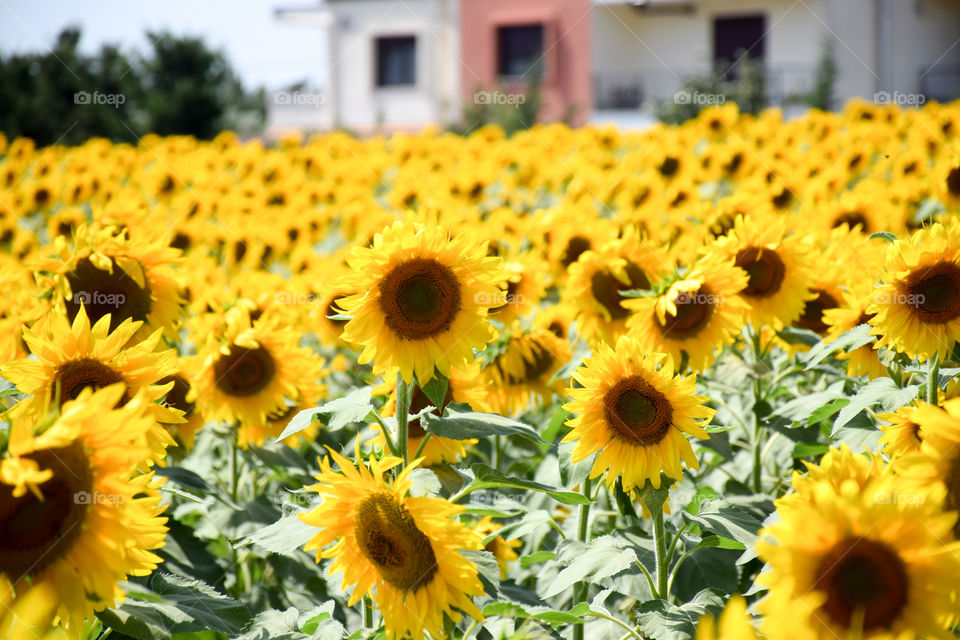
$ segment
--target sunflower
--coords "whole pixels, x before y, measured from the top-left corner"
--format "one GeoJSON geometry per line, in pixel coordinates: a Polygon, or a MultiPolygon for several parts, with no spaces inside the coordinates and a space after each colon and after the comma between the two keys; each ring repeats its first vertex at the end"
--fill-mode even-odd
{"type": "Polygon", "coordinates": [[[486,246],[474,246],[464,234],[450,239],[442,227],[398,222],[375,235],[372,248],[358,247],[350,254],[349,263],[354,272],[343,278],[341,283],[348,291],[359,292],[340,299],[337,304],[353,318],[345,325],[341,338],[345,341],[364,346],[357,362],[364,364],[373,361],[375,375],[396,367],[409,383],[415,374],[420,382],[425,383],[432,379],[436,369],[449,378],[451,367],[466,365],[474,360],[474,349],[481,349],[497,335],[487,318],[488,311],[500,298],[499,285],[506,279],[500,258],[485,256],[486,246]]]}
{"type": "Polygon", "coordinates": [[[0,628],[6,635],[16,629],[33,631],[39,638],[57,620],[69,638],[79,638],[85,624],[96,612],[124,598],[119,583],[131,575],[149,575],[162,560],[151,552],[164,544],[166,531],[158,489],[160,484],[151,473],[143,474],[135,469],[153,456],[152,433],[155,423],[148,409],[153,402],[141,392],[117,409],[127,390],[121,382],[97,391],[85,388],[75,401],[67,401],[53,421],[45,424],[14,421],[7,455],[0,460],[0,602],[8,604],[0,614],[0,628]]]}
{"type": "Polygon", "coordinates": [[[608,471],[607,482],[611,486],[620,475],[626,491],[641,486],[648,480],[659,489],[661,471],[678,481],[682,478],[681,459],[689,468],[698,469],[699,465],[687,436],[710,438],[703,428],[716,412],[704,404],[707,398],[695,394],[696,381],[693,374],[684,377],[675,374],[673,358],[666,354],[649,354],[640,342],[628,337],[620,337],[614,349],[604,343],[599,344],[592,355],[572,376],[582,386],[568,391],[573,400],[564,405],[565,409],[576,416],[566,423],[573,428],[563,441],[577,440],[572,461],[578,462],[599,451],[590,474],[592,479],[608,471]]]}
{"type": "Polygon", "coordinates": [[[941,361],[953,351],[954,345],[960,337],[960,220],[952,219],[948,226],[938,223],[915,232],[908,240],[900,240],[891,245],[882,278],[883,284],[875,290],[874,301],[867,311],[877,316],[870,322],[874,327],[871,333],[881,336],[875,347],[888,346],[922,362],[938,353],[941,361]]]}
{"type": "MultiPolygon", "coordinates": [[[[301,384],[298,389],[298,395],[288,404],[279,410],[269,414],[265,423],[260,424],[250,423],[241,423],[238,433],[238,445],[245,449],[251,445],[262,446],[268,438],[278,438],[290,422],[299,412],[316,407],[326,394],[326,389],[324,384],[315,381],[310,384],[301,384]]],[[[309,442],[315,439],[319,431],[316,421],[311,421],[310,425],[296,434],[281,441],[288,446],[295,447],[302,441],[309,442]]],[[[326,375],[327,371],[322,370],[320,376],[326,375]]]]}
{"type": "Polygon", "coordinates": [[[758,636],[750,621],[750,617],[747,613],[746,602],[742,596],[736,595],[729,600],[726,607],[717,620],[708,615],[702,617],[697,626],[696,640],[757,640],[758,636]]]}
{"type": "MultiPolygon", "coordinates": [[[[122,396],[122,403],[142,390],[154,401],[159,400],[169,390],[159,382],[176,371],[176,352],[172,350],[156,351],[162,333],[158,329],[149,338],[132,346],[127,346],[142,324],[126,319],[110,332],[111,316],[103,316],[92,326],[82,306],[71,325],[63,315],[55,313],[46,316],[32,328],[24,328],[23,336],[34,357],[14,361],[0,366],[0,374],[24,393],[33,396],[18,403],[11,413],[16,417],[40,417],[57,396],[62,404],[77,398],[83,389],[90,387],[96,390],[123,381],[129,392],[122,396]]],[[[179,411],[154,402],[148,410],[158,422],[151,432],[158,453],[174,442],[159,423],[176,424],[183,420],[179,411]]]]}
{"type": "Polygon", "coordinates": [[[927,403],[917,402],[916,404],[904,406],[891,413],[877,414],[877,418],[890,424],[879,426],[883,433],[878,444],[883,446],[883,452],[891,458],[920,451],[926,433],[916,421],[915,415],[925,407],[927,403]]]}
{"type": "Polygon", "coordinates": [[[201,412],[197,410],[195,402],[186,400],[191,393],[192,385],[190,373],[186,366],[181,366],[176,372],[161,379],[157,382],[158,386],[170,386],[163,399],[163,404],[182,413],[182,422],[167,425],[168,430],[172,432],[187,452],[192,449],[196,434],[205,424],[201,412]]]}
{"type": "Polygon", "coordinates": [[[476,566],[461,554],[460,550],[478,550],[482,548],[481,535],[453,518],[465,509],[442,498],[410,497],[411,472],[418,466],[419,460],[400,471],[392,482],[385,481],[384,473],[402,464],[401,458],[387,456],[357,466],[331,450],[331,457],[340,467],[340,473],[332,471],[330,458],[322,460],[319,483],[310,487],[324,497],[321,505],[299,517],[307,524],[320,529],[305,546],[306,551],[316,550],[316,560],[331,558],[330,573],[343,572],[343,588],[354,585],[348,607],[368,595],[375,601],[382,614],[388,639],[421,638],[425,631],[435,638],[444,638],[444,615],[459,623],[463,612],[479,620],[484,617],[470,598],[484,593],[476,566]]]}
{"type": "MultiPolygon", "coordinates": [[[[895,459],[896,470],[904,482],[920,490],[932,484],[937,485],[942,483],[947,488],[943,507],[950,512],[960,511],[960,397],[945,402],[942,408],[920,402],[908,416],[918,427],[916,438],[920,441],[919,452],[908,453],[895,459]]],[[[952,534],[955,539],[960,539],[960,520],[954,526],[952,534]]]]}
{"type": "Polygon", "coordinates": [[[778,330],[793,323],[801,316],[806,302],[816,297],[806,289],[812,277],[808,254],[803,243],[795,236],[788,235],[782,218],[755,218],[738,216],[733,229],[716,241],[710,251],[715,249],[720,255],[732,258],[736,266],[746,271],[748,275],[748,282],[740,294],[750,305],[749,320],[757,327],[769,325],[778,330]]]}
{"type": "MultiPolygon", "coordinates": [[[[857,286],[841,293],[842,301],[838,307],[823,310],[823,321],[828,329],[824,340],[831,342],[848,331],[860,325],[871,323],[874,316],[866,311],[871,306],[873,298],[872,289],[862,286],[857,286]]],[[[872,379],[885,376],[887,372],[872,344],[870,343],[848,351],[842,351],[837,354],[837,359],[847,361],[847,376],[854,377],[865,375],[872,379]]]]}
{"type": "MultiPolygon", "coordinates": [[[[466,447],[476,445],[477,439],[461,440],[432,435],[420,451],[427,434],[419,417],[408,421],[408,451],[412,453],[419,451],[425,466],[431,466],[447,462],[453,463],[466,454],[466,447]]],[[[436,407],[430,412],[439,417],[450,403],[463,403],[478,411],[488,411],[487,398],[488,390],[480,374],[480,362],[475,362],[467,367],[451,369],[451,376],[447,382],[447,388],[441,407],[436,407]]],[[[434,404],[419,386],[414,386],[409,409],[409,415],[415,415],[434,404]]],[[[384,417],[396,416],[396,386],[388,383],[382,388],[390,394],[381,411],[384,417]]],[[[382,451],[386,445],[385,437],[379,425],[375,425],[379,435],[369,442],[382,451]]]]}
{"type": "Polygon", "coordinates": [[[544,296],[547,278],[547,273],[541,260],[529,253],[504,261],[504,270],[507,274],[506,287],[501,293],[504,302],[499,306],[492,307],[489,312],[489,316],[506,325],[510,324],[513,320],[527,315],[539,306],[541,300],[544,296]]]}
{"type": "Polygon", "coordinates": [[[321,377],[322,364],[317,355],[309,349],[298,346],[299,336],[295,331],[278,326],[276,317],[265,315],[252,322],[247,307],[239,305],[227,311],[222,334],[208,341],[199,354],[192,359],[194,384],[186,400],[197,404],[207,421],[238,422],[246,426],[264,425],[273,416],[284,414],[288,409],[287,399],[296,404],[301,395],[301,388],[309,388],[321,377]]]}
{"type": "Polygon", "coordinates": [[[508,339],[504,342],[496,357],[482,370],[486,383],[487,401],[495,412],[506,414],[522,413],[535,401],[541,404],[549,404],[555,393],[561,392],[564,382],[559,379],[551,382],[551,378],[571,357],[571,350],[568,342],[544,328],[525,329],[516,321],[511,328],[508,339]]]}
{"type": "Polygon", "coordinates": [[[750,307],[739,294],[747,285],[748,275],[729,260],[708,255],[698,261],[660,296],[628,299],[622,305],[633,312],[626,322],[631,334],[648,350],[669,353],[678,363],[686,352],[689,366],[696,371],[703,371],[712,363],[716,352],[732,342],[742,327],[744,318],[750,307]]]}
{"type": "Polygon", "coordinates": [[[955,615],[954,595],[960,590],[960,543],[945,544],[957,515],[938,512],[942,493],[932,489],[908,496],[911,500],[901,500],[901,486],[888,472],[864,483],[840,478],[810,481],[802,500],[794,499],[783,509],[784,498],[776,500],[780,521],[760,532],[756,550],[771,568],[757,580],[769,589],[769,596],[759,604],[765,619],[763,631],[770,640],[789,639],[841,638],[888,639],[919,636],[948,637],[943,628],[955,615]]]}
{"type": "Polygon", "coordinates": [[[507,540],[495,533],[504,527],[494,521],[490,515],[484,517],[472,527],[486,540],[484,548],[494,555],[499,567],[501,579],[506,579],[508,568],[508,563],[517,560],[519,556],[515,549],[524,545],[521,541],[515,539],[507,540]]]}
{"type": "Polygon", "coordinates": [[[640,240],[636,232],[628,231],[623,237],[605,244],[597,250],[586,251],[570,266],[562,297],[565,303],[577,311],[578,333],[589,341],[603,340],[611,343],[626,331],[627,319],[630,313],[626,303],[629,299],[621,294],[621,290],[649,289],[661,278],[668,266],[665,256],[640,240]]]}
{"type": "Polygon", "coordinates": [[[82,224],[74,233],[72,249],[63,235],[55,238],[51,252],[55,256],[38,260],[33,266],[41,274],[40,283],[53,289],[53,306],[74,320],[83,305],[94,322],[109,314],[112,318],[111,330],[126,319],[144,322],[141,337],[145,337],[152,329],[163,328],[171,339],[177,339],[175,328],[179,320],[181,300],[173,267],[179,262],[180,252],[159,241],[144,242],[129,238],[127,232],[113,227],[100,228],[82,224]]]}

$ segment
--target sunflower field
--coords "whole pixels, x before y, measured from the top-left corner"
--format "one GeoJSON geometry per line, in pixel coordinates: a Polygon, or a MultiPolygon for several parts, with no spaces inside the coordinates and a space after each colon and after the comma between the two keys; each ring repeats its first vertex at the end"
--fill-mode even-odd
{"type": "Polygon", "coordinates": [[[134,146],[93,139],[79,146],[37,148],[29,139],[0,139],[0,401],[0,640],[603,639],[906,639],[960,637],[960,103],[907,110],[854,100],[840,113],[813,112],[787,121],[777,109],[744,116],[730,103],[677,127],[658,125],[641,132],[544,124],[511,136],[489,126],[464,137],[434,131],[359,139],[338,132],[278,141],[147,136],[134,146]]]}

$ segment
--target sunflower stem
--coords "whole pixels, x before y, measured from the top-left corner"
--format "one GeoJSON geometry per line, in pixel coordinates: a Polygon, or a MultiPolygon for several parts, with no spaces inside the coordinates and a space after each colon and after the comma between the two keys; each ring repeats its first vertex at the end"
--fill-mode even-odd
{"type": "Polygon", "coordinates": [[[929,361],[928,370],[926,390],[926,399],[927,403],[937,407],[938,401],[939,379],[939,352],[936,352],[929,361]]]}
{"type": "Polygon", "coordinates": [[[362,599],[363,624],[365,633],[373,630],[373,609],[370,597],[365,595],[362,599]]]}
{"type": "Polygon", "coordinates": [[[666,541],[664,526],[664,517],[662,506],[652,513],[653,527],[653,534],[655,545],[655,553],[657,588],[656,596],[663,600],[667,601],[669,596],[668,589],[668,573],[666,541]]]}
{"type": "Polygon", "coordinates": [[[236,503],[239,489],[239,466],[238,462],[239,448],[237,440],[237,436],[239,425],[233,430],[234,435],[230,438],[231,458],[231,485],[230,489],[233,502],[236,503]]]}
{"type": "MultiPolygon", "coordinates": [[[[589,541],[589,526],[590,502],[579,506],[577,529],[577,539],[585,544],[589,541]]],[[[574,584],[573,605],[575,606],[581,602],[585,601],[588,594],[588,585],[585,581],[581,581],[574,584]]],[[[583,623],[576,623],[573,629],[573,640],[583,640],[584,636],[584,627],[583,623]]],[[[588,476],[583,482],[581,489],[581,494],[590,499],[592,481],[588,476]]]]}
{"type": "Polygon", "coordinates": [[[398,448],[405,467],[409,462],[409,423],[410,387],[399,372],[397,377],[396,398],[396,416],[398,428],[398,448]]]}

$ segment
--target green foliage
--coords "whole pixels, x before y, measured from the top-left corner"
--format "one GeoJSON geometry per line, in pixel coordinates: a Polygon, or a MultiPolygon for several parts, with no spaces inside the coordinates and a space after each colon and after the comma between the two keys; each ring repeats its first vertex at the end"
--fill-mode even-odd
{"type": "Polygon", "coordinates": [[[264,91],[246,92],[224,54],[209,48],[201,39],[175,36],[165,33],[147,33],[152,48],[144,53],[136,51],[125,52],[113,45],[105,45],[93,56],[80,51],[81,31],[69,27],[60,33],[51,49],[44,53],[10,54],[0,57],[0,130],[9,136],[26,136],[41,144],[78,144],[92,137],[103,137],[120,142],[135,142],[146,133],[187,134],[209,139],[223,129],[258,130],[264,121],[266,111],[264,91]]]}
{"type": "Polygon", "coordinates": [[[806,97],[806,102],[810,107],[826,111],[830,109],[834,103],[834,86],[837,75],[837,69],[834,57],[834,46],[832,40],[826,38],[821,42],[820,52],[815,72],[814,85],[806,97]]]}
{"type": "Polygon", "coordinates": [[[492,91],[486,91],[479,87],[473,92],[473,99],[464,106],[463,122],[449,129],[463,136],[486,125],[496,125],[501,127],[507,135],[528,129],[536,123],[542,106],[542,97],[539,85],[539,75],[531,73],[522,93],[515,93],[503,87],[499,87],[492,91]]]}
{"type": "Polygon", "coordinates": [[[766,83],[766,73],[762,62],[746,57],[736,65],[737,74],[734,80],[720,74],[692,76],[684,78],[681,84],[681,88],[670,101],[655,103],[654,112],[659,119],[668,124],[679,124],[696,117],[703,109],[728,102],[736,102],[741,113],[757,114],[769,105],[766,83]],[[691,97],[687,100],[678,99],[678,96],[691,97]]]}

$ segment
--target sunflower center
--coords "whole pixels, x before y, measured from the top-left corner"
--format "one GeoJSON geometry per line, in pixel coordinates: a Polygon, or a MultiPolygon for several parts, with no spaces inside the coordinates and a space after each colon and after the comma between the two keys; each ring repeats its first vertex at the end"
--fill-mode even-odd
{"type": "Polygon", "coordinates": [[[870,232],[868,221],[866,217],[863,213],[856,211],[842,213],[834,221],[833,228],[837,228],[845,224],[852,230],[858,225],[860,226],[862,232],[866,233],[870,232]]]}
{"type": "Polygon", "coordinates": [[[387,325],[401,338],[411,340],[422,340],[448,331],[461,307],[461,286],[450,268],[431,259],[417,258],[395,267],[379,284],[380,304],[387,325]]]}
{"type": "Polygon", "coordinates": [[[15,582],[26,574],[36,574],[68,551],[80,532],[89,507],[93,483],[93,476],[83,446],[77,441],[65,447],[39,450],[24,456],[35,461],[41,470],[52,470],[53,476],[39,486],[44,498],[40,500],[30,491],[18,498],[14,498],[12,486],[0,483],[0,573],[4,573],[15,582]]]}
{"type": "Polygon", "coordinates": [[[731,229],[733,229],[735,225],[735,216],[729,213],[725,213],[718,216],[709,227],[711,235],[715,238],[719,238],[727,235],[731,229]]]}
{"type": "MultiPolygon", "coordinates": [[[[409,414],[416,414],[423,410],[428,406],[433,406],[434,404],[422,390],[417,386],[414,390],[410,405],[409,414]]],[[[408,438],[421,438],[425,436],[426,432],[421,423],[420,417],[409,420],[408,427],[408,438]]],[[[446,393],[442,401],[442,405],[438,410],[435,406],[431,413],[438,416],[442,415],[443,410],[453,399],[451,387],[448,382],[446,393]]]]}
{"type": "Polygon", "coordinates": [[[620,304],[627,298],[620,293],[621,290],[630,289],[646,289],[650,287],[650,283],[644,272],[632,262],[628,262],[626,269],[629,283],[625,284],[616,278],[610,271],[605,269],[598,271],[591,276],[591,292],[596,301],[603,306],[610,316],[611,320],[619,320],[628,316],[630,312],[620,304]]]}
{"type": "Polygon", "coordinates": [[[676,174],[680,166],[679,160],[677,158],[670,156],[666,156],[658,168],[658,170],[662,176],[669,178],[676,174]]]}
{"type": "Polygon", "coordinates": [[[151,292],[147,284],[142,288],[112,259],[112,273],[98,269],[87,257],[78,261],[75,269],[65,275],[73,293],[72,297],[65,301],[67,315],[72,323],[83,304],[91,323],[95,323],[105,315],[111,314],[110,331],[114,331],[124,320],[146,321],[151,309],[151,292]]]}
{"type": "Polygon", "coordinates": [[[357,508],[355,523],[355,534],[360,548],[365,557],[373,563],[385,581],[402,592],[414,591],[428,584],[437,571],[436,558],[429,539],[417,526],[409,512],[391,494],[377,493],[366,497],[357,508]]]}
{"type": "Polygon", "coordinates": [[[949,192],[956,197],[960,197],[960,167],[951,169],[946,179],[946,185],[949,192]]]}
{"type": "Polygon", "coordinates": [[[951,262],[941,262],[921,271],[916,271],[907,276],[906,283],[908,305],[912,307],[921,321],[927,324],[944,324],[960,317],[960,267],[951,262]]]}
{"type": "Polygon", "coordinates": [[[276,364],[270,352],[262,347],[254,349],[232,345],[230,355],[221,356],[214,366],[214,372],[217,388],[227,395],[243,397],[253,396],[265,389],[273,381],[276,371],[276,364]]]}
{"type": "Polygon", "coordinates": [[[810,330],[818,334],[823,334],[828,330],[829,326],[824,322],[823,315],[825,310],[836,308],[838,304],[837,300],[830,294],[822,290],[814,289],[813,291],[818,294],[816,298],[805,303],[803,312],[796,324],[799,327],[810,330]]]}
{"type": "Polygon", "coordinates": [[[583,253],[591,248],[591,243],[589,239],[579,235],[575,235],[569,239],[561,263],[565,268],[576,262],[583,253]]]}
{"type": "Polygon", "coordinates": [[[179,375],[172,375],[164,378],[156,383],[161,386],[173,382],[173,386],[166,395],[165,402],[166,405],[184,412],[184,418],[189,418],[193,412],[196,404],[185,400],[190,390],[190,385],[184,378],[179,375]]]}
{"type": "Polygon", "coordinates": [[[863,630],[869,630],[881,627],[888,628],[898,617],[906,605],[908,594],[908,577],[903,563],[898,554],[885,544],[863,538],[848,538],[837,543],[822,559],[816,572],[816,588],[826,592],[828,598],[822,607],[834,622],[844,627],[849,627],[853,621],[863,615],[863,630]]]}
{"type": "Polygon", "coordinates": [[[519,385],[535,381],[551,370],[555,363],[555,359],[550,351],[542,346],[539,342],[534,341],[530,350],[533,359],[523,359],[524,371],[522,378],[518,378],[508,374],[506,377],[509,383],[515,385],[519,385]]]}
{"type": "Polygon", "coordinates": [[[656,445],[665,437],[672,421],[672,408],[667,398],[640,376],[633,376],[621,380],[608,391],[604,397],[604,410],[607,423],[619,437],[644,446],[656,445]]]}
{"type": "Polygon", "coordinates": [[[785,273],[785,265],[775,251],[768,249],[764,250],[758,247],[749,247],[738,252],[736,258],[736,265],[744,269],[748,275],[748,286],[743,290],[743,295],[761,298],[765,298],[775,295],[782,285],[785,273]]]}
{"type": "MultiPolygon", "coordinates": [[[[66,402],[77,398],[83,389],[89,387],[95,390],[120,382],[124,382],[123,376],[116,371],[97,359],[88,357],[66,362],[58,367],[55,376],[55,382],[60,384],[60,407],[66,402]]],[[[118,406],[123,406],[130,399],[125,391],[118,406]]]]}
{"type": "Polygon", "coordinates": [[[562,323],[554,319],[547,327],[549,331],[555,335],[560,338],[566,338],[566,330],[562,323]]]}
{"type": "Polygon", "coordinates": [[[716,306],[712,291],[707,285],[703,285],[693,292],[682,292],[676,299],[677,314],[673,315],[667,312],[665,316],[666,325],[659,327],[662,334],[675,339],[683,339],[695,336],[708,325],[716,306]]]}

